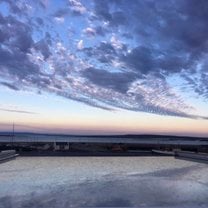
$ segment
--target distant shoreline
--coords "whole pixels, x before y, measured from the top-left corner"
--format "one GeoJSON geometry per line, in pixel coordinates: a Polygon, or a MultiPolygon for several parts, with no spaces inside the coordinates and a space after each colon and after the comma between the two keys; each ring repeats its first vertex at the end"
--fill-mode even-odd
{"type": "Polygon", "coordinates": [[[118,138],[116,137],[123,138],[160,138],[164,138],[181,139],[208,139],[208,137],[206,136],[191,136],[175,135],[157,134],[114,134],[102,135],[96,134],[90,135],[92,134],[87,135],[77,134],[68,134],[50,133],[43,133],[25,132],[18,132],[12,133],[14,132],[7,132],[3,131],[1,132],[0,133],[0,137],[3,136],[28,135],[36,135],[49,136],[53,136],[72,137],[86,137],[86,138],[90,137],[97,138],[97,137],[102,138],[110,138],[108,137],[114,138],[118,138]]]}

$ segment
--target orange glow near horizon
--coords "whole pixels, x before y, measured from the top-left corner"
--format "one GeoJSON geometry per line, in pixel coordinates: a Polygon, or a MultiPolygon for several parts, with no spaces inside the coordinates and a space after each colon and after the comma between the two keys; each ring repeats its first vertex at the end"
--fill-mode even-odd
{"type": "MultiPolygon", "coordinates": [[[[24,93],[19,94],[8,91],[4,93],[5,99],[8,104],[11,103],[19,102],[20,109],[25,109],[32,113],[20,113],[16,112],[0,111],[0,131],[11,131],[12,127],[12,123],[15,123],[15,130],[18,131],[52,133],[75,134],[152,134],[164,134],[179,135],[202,136],[208,137],[208,120],[198,119],[194,119],[170,116],[165,116],[139,112],[117,109],[113,111],[104,110],[97,108],[91,107],[81,103],[64,99],[62,99],[48,95],[47,97],[39,95],[24,93]]],[[[206,116],[206,111],[203,112],[206,116]]]]}
{"type": "Polygon", "coordinates": [[[111,114],[111,116],[105,115],[100,116],[90,115],[83,115],[78,117],[74,116],[66,116],[55,114],[57,115],[48,115],[44,117],[35,116],[31,115],[16,115],[8,118],[8,113],[4,113],[5,115],[1,117],[4,122],[0,125],[0,131],[10,131],[12,124],[11,120],[15,123],[16,127],[15,126],[16,131],[30,131],[35,132],[56,133],[79,134],[168,134],[179,135],[208,136],[207,126],[208,122],[207,120],[198,120],[192,119],[163,116],[154,115],[143,113],[138,113],[126,111],[121,112],[106,112],[106,114],[111,114]]]}

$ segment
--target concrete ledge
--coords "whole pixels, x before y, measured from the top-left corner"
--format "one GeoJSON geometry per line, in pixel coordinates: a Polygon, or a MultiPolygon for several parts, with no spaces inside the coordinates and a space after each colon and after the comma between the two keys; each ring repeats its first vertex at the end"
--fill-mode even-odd
{"type": "Polygon", "coordinates": [[[18,155],[15,150],[4,150],[6,151],[1,151],[0,154],[0,163],[8,161],[12,159],[15,159],[18,155]]]}
{"type": "Polygon", "coordinates": [[[180,159],[181,158],[188,159],[196,161],[201,161],[208,162],[208,154],[198,153],[191,152],[181,151],[175,151],[175,157],[180,159]]]}

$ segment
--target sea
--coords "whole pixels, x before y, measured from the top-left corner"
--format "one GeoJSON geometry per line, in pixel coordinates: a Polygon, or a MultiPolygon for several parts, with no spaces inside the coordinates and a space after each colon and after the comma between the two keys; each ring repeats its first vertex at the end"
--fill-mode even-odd
{"type": "Polygon", "coordinates": [[[129,144],[127,143],[134,144],[161,144],[184,145],[208,145],[208,138],[180,137],[172,136],[150,135],[110,135],[106,136],[96,135],[92,136],[78,135],[69,135],[47,134],[25,133],[15,133],[14,135],[11,133],[0,133],[0,142],[72,142],[74,143],[79,142],[108,143],[124,143],[129,144]]]}
{"type": "Polygon", "coordinates": [[[208,164],[194,162],[168,157],[154,157],[150,156],[142,157],[137,157],[19,157],[13,160],[0,164],[0,208],[37,208],[42,207],[46,208],[61,207],[65,208],[72,207],[169,207],[171,208],[178,207],[190,208],[195,207],[208,207],[208,164]]]}

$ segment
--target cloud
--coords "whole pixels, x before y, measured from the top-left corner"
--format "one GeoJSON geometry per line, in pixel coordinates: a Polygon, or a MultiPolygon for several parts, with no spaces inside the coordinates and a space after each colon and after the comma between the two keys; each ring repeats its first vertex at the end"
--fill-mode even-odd
{"type": "Polygon", "coordinates": [[[64,23],[65,19],[66,16],[69,15],[70,11],[68,8],[60,8],[62,9],[58,9],[55,13],[53,13],[52,17],[54,18],[55,22],[59,23],[61,23],[59,24],[64,23]]]}
{"type": "Polygon", "coordinates": [[[134,74],[132,73],[111,72],[109,72],[104,70],[93,68],[92,67],[86,69],[82,72],[83,76],[93,83],[94,84],[105,88],[109,88],[122,93],[126,93],[126,92],[129,88],[129,84],[131,84],[136,78],[134,74]]]}
{"type": "Polygon", "coordinates": [[[13,113],[17,113],[28,114],[37,114],[34,112],[26,111],[22,110],[8,109],[4,108],[0,108],[0,111],[4,111],[13,113]]]}
{"type": "Polygon", "coordinates": [[[49,46],[47,42],[45,42],[47,41],[43,39],[39,41],[33,46],[37,49],[35,50],[37,50],[41,52],[44,57],[44,59],[47,59],[51,54],[49,46]]]}
{"type": "Polygon", "coordinates": [[[123,47],[123,46],[122,42],[117,39],[115,35],[114,34],[111,38],[111,41],[110,39],[112,46],[116,49],[122,49],[123,47]]]}
{"type": "Polygon", "coordinates": [[[19,88],[13,84],[6,82],[0,82],[0,86],[1,85],[8,87],[10,89],[17,91],[19,90],[19,88]]]}
{"type": "Polygon", "coordinates": [[[155,71],[156,67],[154,64],[153,57],[153,53],[151,50],[151,49],[141,46],[140,47],[134,48],[130,52],[123,56],[124,61],[128,67],[132,68],[134,71],[139,72],[142,74],[146,74],[154,69],[155,71]]]}
{"type": "Polygon", "coordinates": [[[69,12],[68,8],[61,8],[63,9],[59,9],[52,15],[55,17],[59,17],[57,18],[63,17],[69,14],[69,12]]]}
{"type": "Polygon", "coordinates": [[[97,26],[95,29],[97,35],[104,36],[105,36],[105,35],[107,32],[105,28],[101,26],[97,26]]]}
{"type": "Polygon", "coordinates": [[[49,3],[49,1],[47,0],[39,0],[38,2],[41,7],[45,9],[48,7],[49,3]]]}
{"type": "Polygon", "coordinates": [[[9,6],[9,8],[11,12],[20,16],[25,15],[27,15],[27,12],[31,11],[30,10],[30,5],[23,1],[18,0],[15,2],[11,0],[2,0],[2,2],[4,2],[8,4],[9,6]]]}
{"type": "Polygon", "coordinates": [[[84,6],[79,0],[69,0],[69,4],[71,9],[74,14],[76,14],[80,15],[85,13],[86,12],[86,8],[84,6]]]}
{"type": "MultiPolygon", "coordinates": [[[[8,1],[10,14],[0,14],[0,72],[1,80],[0,84],[14,90],[31,90],[39,92],[47,92],[84,103],[95,107],[110,110],[118,108],[164,115],[178,116],[192,118],[203,118],[194,114],[195,110],[191,103],[187,103],[182,91],[175,90],[175,83],[170,83],[169,78],[177,76],[179,84],[185,89],[198,95],[200,99],[208,99],[208,66],[206,62],[208,53],[208,35],[207,22],[208,18],[206,9],[208,5],[207,1],[184,0],[162,1],[135,1],[131,3],[121,0],[116,1],[104,0],[93,1],[84,5],[85,1],[69,0],[65,7],[56,4],[52,2],[44,4],[40,1],[42,9],[33,15],[23,11],[25,5],[12,1],[8,1]],[[54,24],[53,20],[63,24],[62,25],[54,24]],[[68,31],[73,31],[69,38],[68,31]]],[[[25,6],[33,8],[38,5],[33,3],[25,6]]]]}
{"type": "Polygon", "coordinates": [[[5,31],[4,35],[6,35],[6,37],[2,35],[3,41],[4,44],[8,44],[23,53],[28,52],[29,48],[32,46],[33,42],[33,40],[31,36],[31,30],[30,26],[22,22],[17,20],[13,17],[12,16],[8,16],[8,17],[3,18],[4,23],[2,26],[2,31],[5,31]]]}
{"type": "Polygon", "coordinates": [[[64,23],[65,19],[64,17],[54,17],[55,22],[60,23],[58,24],[64,23]]]}
{"type": "Polygon", "coordinates": [[[110,26],[115,27],[126,24],[127,20],[125,16],[125,12],[121,11],[117,11],[111,12],[111,6],[109,5],[114,5],[114,2],[112,2],[104,0],[105,1],[94,1],[95,5],[94,12],[95,10],[95,19],[102,19],[107,22],[108,22],[110,26]]]}
{"type": "Polygon", "coordinates": [[[96,30],[92,28],[88,27],[82,31],[89,36],[95,36],[96,34],[96,30]]]}
{"type": "Polygon", "coordinates": [[[82,50],[84,48],[84,44],[83,40],[80,40],[77,44],[77,48],[78,50],[82,50]]]}
{"type": "Polygon", "coordinates": [[[9,51],[5,49],[1,48],[0,49],[0,65],[1,69],[0,73],[2,77],[11,76],[15,79],[22,79],[33,74],[35,74],[39,72],[39,69],[37,65],[31,62],[26,54],[17,49],[13,49],[13,51],[9,51]]]}
{"type": "Polygon", "coordinates": [[[86,48],[83,49],[86,55],[92,59],[94,59],[94,58],[103,64],[109,64],[111,65],[114,60],[120,58],[116,50],[112,44],[108,42],[101,42],[101,43],[93,48],[92,47],[86,48]]]}

